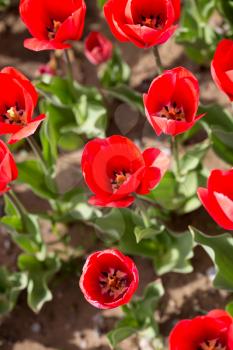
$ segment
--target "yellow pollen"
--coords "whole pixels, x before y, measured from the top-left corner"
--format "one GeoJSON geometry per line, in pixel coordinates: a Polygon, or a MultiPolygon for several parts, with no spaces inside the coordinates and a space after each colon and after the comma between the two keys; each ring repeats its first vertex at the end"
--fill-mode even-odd
{"type": "Polygon", "coordinates": [[[7,110],[6,115],[11,121],[16,122],[23,122],[24,116],[24,112],[21,110],[17,110],[17,108],[15,107],[11,107],[11,108],[7,110]]]}
{"type": "Polygon", "coordinates": [[[221,345],[218,340],[219,339],[215,339],[213,340],[207,341],[200,344],[200,349],[205,350],[226,350],[226,347],[221,345]]]}
{"type": "Polygon", "coordinates": [[[51,40],[55,38],[55,36],[61,25],[61,22],[60,21],[52,20],[52,24],[51,27],[49,27],[47,28],[48,32],[48,36],[50,40],[51,38],[51,40]]]}
{"type": "Polygon", "coordinates": [[[116,182],[118,185],[122,185],[126,180],[126,176],[121,174],[119,175],[117,175],[116,178],[116,182]]]}

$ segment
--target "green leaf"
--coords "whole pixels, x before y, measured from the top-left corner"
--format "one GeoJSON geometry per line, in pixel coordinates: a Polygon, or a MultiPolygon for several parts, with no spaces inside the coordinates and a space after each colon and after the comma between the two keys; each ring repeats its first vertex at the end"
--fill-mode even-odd
{"type": "Polygon", "coordinates": [[[123,306],[124,318],[119,322],[114,330],[108,333],[108,338],[110,342],[111,346],[115,347],[121,342],[125,339],[129,337],[139,331],[143,331],[151,328],[153,331],[153,338],[158,334],[158,327],[155,321],[154,317],[154,313],[162,296],[164,295],[164,290],[160,280],[157,280],[147,285],[143,293],[142,297],[136,297],[127,305],[123,306]]]}
{"type": "Polygon", "coordinates": [[[0,314],[2,315],[12,311],[17,301],[18,296],[21,291],[27,287],[27,276],[25,273],[17,272],[11,273],[4,267],[0,267],[0,314]]]}
{"type": "Polygon", "coordinates": [[[31,309],[35,312],[39,312],[43,306],[46,302],[52,300],[52,294],[48,287],[48,283],[54,275],[60,268],[60,262],[56,256],[48,256],[45,260],[39,261],[35,256],[23,254],[18,257],[18,265],[21,270],[27,272],[28,276],[28,285],[27,289],[28,293],[28,304],[31,309]]]}
{"type": "Polygon", "coordinates": [[[123,215],[122,214],[121,210],[116,209],[112,209],[109,213],[102,217],[96,218],[95,217],[92,223],[95,228],[99,231],[98,235],[101,239],[110,243],[114,242],[119,241],[126,228],[125,225],[125,220],[123,215]]]}
{"type": "Polygon", "coordinates": [[[210,145],[209,141],[205,141],[203,142],[198,144],[187,150],[186,150],[185,154],[180,161],[181,174],[184,175],[188,174],[190,171],[194,170],[199,166],[207,152],[210,146],[210,145]]]}
{"type": "Polygon", "coordinates": [[[137,110],[142,114],[146,113],[145,112],[142,97],[142,95],[129,87],[125,85],[119,85],[119,86],[111,88],[107,88],[103,91],[110,96],[114,98],[118,99],[123,102],[127,103],[133,108],[137,110]]]}
{"type": "Polygon", "coordinates": [[[213,13],[216,7],[216,0],[192,0],[184,2],[181,20],[181,24],[176,36],[177,42],[184,45],[188,56],[199,64],[203,64],[208,65],[213,56],[217,43],[221,37],[210,24],[209,21],[210,17],[213,13]]]}
{"type": "Polygon", "coordinates": [[[233,317],[233,301],[229,303],[228,303],[226,307],[226,311],[233,317]]]}
{"type": "Polygon", "coordinates": [[[71,93],[71,89],[69,81],[66,79],[60,78],[62,77],[54,76],[48,84],[41,82],[40,82],[36,84],[36,88],[40,91],[41,91],[46,94],[50,94],[46,97],[50,96],[49,99],[53,104],[62,106],[63,105],[69,105],[76,101],[73,94],[73,90],[71,93]]]}
{"type": "Polygon", "coordinates": [[[107,0],[97,0],[98,1],[98,5],[101,9],[103,7],[107,0]]]}
{"type": "Polygon", "coordinates": [[[139,232],[143,230],[144,223],[140,216],[128,209],[118,209],[114,208],[105,216],[95,219],[93,223],[94,227],[99,230],[100,237],[108,244],[113,244],[126,254],[131,255],[137,255],[149,258],[153,260],[157,273],[162,274],[170,271],[174,271],[184,273],[192,270],[189,260],[192,256],[193,241],[192,236],[189,231],[180,234],[176,234],[164,229],[158,232],[158,227],[150,227],[150,233],[154,232],[148,238],[144,237],[138,245],[138,238],[135,232],[139,232]]]}
{"type": "Polygon", "coordinates": [[[53,199],[57,198],[57,194],[52,190],[51,185],[41,169],[40,166],[36,160],[28,160],[17,164],[18,169],[19,173],[18,180],[21,182],[28,184],[35,193],[39,196],[46,199],[53,199]]]}
{"type": "Polygon", "coordinates": [[[119,49],[117,48],[116,48],[113,53],[112,59],[108,61],[104,68],[100,71],[99,75],[100,81],[103,86],[107,88],[114,87],[123,84],[127,84],[129,80],[131,71],[130,72],[130,67],[123,61],[122,56],[119,49]]]}
{"type": "Polygon", "coordinates": [[[136,227],[135,230],[135,234],[137,243],[139,243],[144,239],[148,239],[152,238],[163,231],[164,230],[164,226],[161,225],[155,228],[153,227],[146,228],[136,227]]]}
{"type": "Polygon", "coordinates": [[[62,134],[59,139],[58,142],[59,147],[65,151],[70,151],[68,152],[76,151],[84,146],[84,142],[82,138],[75,133],[71,131],[62,134]]]}
{"type": "Polygon", "coordinates": [[[188,230],[182,233],[176,233],[169,231],[165,229],[162,233],[156,236],[157,244],[159,248],[154,256],[154,265],[157,273],[160,275],[167,273],[171,271],[182,273],[188,273],[192,271],[192,267],[189,260],[193,257],[193,240],[192,236],[188,230]]]}
{"type": "Polygon", "coordinates": [[[198,114],[201,114],[206,113],[206,115],[202,118],[201,123],[206,124],[212,129],[213,127],[221,129],[227,131],[233,131],[233,120],[231,115],[228,110],[224,109],[223,108],[222,106],[216,104],[205,106],[202,105],[199,107],[198,114]]]}
{"type": "Polygon", "coordinates": [[[127,327],[120,327],[113,330],[107,334],[108,339],[112,347],[115,348],[118,344],[132,335],[138,330],[130,327],[125,326],[127,327]]]}
{"type": "Polygon", "coordinates": [[[221,7],[223,13],[225,18],[227,18],[232,25],[233,21],[233,0],[219,0],[221,7]]]}
{"type": "Polygon", "coordinates": [[[190,226],[190,231],[194,236],[197,243],[203,246],[203,247],[207,252],[210,256],[214,263],[217,269],[217,272],[214,281],[214,287],[221,288],[229,290],[233,290],[233,238],[231,234],[225,233],[227,234],[222,234],[218,236],[208,236],[196,229],[190,226]]]}
{"type": "Polygon", "coordinates": [[[231,165],[233,165],[233,132],[222,131],[221,129],[216,129],[212,128],[212,133],[211,135],[213,144],[213,148],[215,152],[222,160],[231,165]]]}
{"type": "Polygon", "coordinates": [[[40,104],[41,112],[46,114],[47,117],[40,130],[40,137],[43,150],[43,155],[46,161],[52,172],[54,169],[58,155],[58,144],[63,135],[67,135],[67,133],[63,133],[62,129],[68,125],[75,127],[76,123],[74,115],[70,108],[66,107],[57,106],[48,102],[44,101],[40,104]]]}
{"type": "Polygon", "coordinates": [[[82,95],[76,105],[74,105],[73,110],[77,123],[78,127],[72,129],[78,134],[87,134],[88,138],[99,137],[105,137],[105,132],[107,125],[107,112],[105,107],[103,106],[102,101],[97,101],[99,100],[95,98],[99,96],[96,90],[93,95],[82,95]]]}

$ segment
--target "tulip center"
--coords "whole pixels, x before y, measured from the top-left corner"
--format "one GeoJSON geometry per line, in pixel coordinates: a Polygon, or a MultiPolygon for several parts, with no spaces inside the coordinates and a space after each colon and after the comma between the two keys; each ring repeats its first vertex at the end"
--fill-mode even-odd
{"type": "Polygon", "coordinates": [[[6,112],[3,114],[1,116],[4,122],[8,124],[20,125],[25,124],[25,113],[24,109],[20,108],[17,102],[16,105],[9,108],[10,107],[6,107],[6,112]]]}
{"type": "Polygon", "coordinates": [[[167,120],[185,121],[185,115],[183,109],[178,107],[176,102],[173,102],[173,103],[169,105],[165,105],[159,113],[159,117],[169,119],[167,120]]]}
{"type": "Polygon", "coordinates": [[[122,185],[127,181],[130,176],[131,175],[124,170],[118,172],[114,172],[113,177],[111,180],[111,183],[113,191],[114,191],[118,190],[121,186],[122,185]]]}
{"type": "Polygon", "coordinates": [[[48,37],[51,41],[52,40],[55,38],[57,32],[61,25],[61,22],[60,21],[52,20],[51,19],[51,24],[48,28],[47,26],[48,36],[48,37]]]}
{"type": "Polygon", "coordinates": [[[141,16],[141,20],[140,23],[142,26],[146,26],[155,29],[161,29],[163,26],[163,20],[161,16],[160,15],[154,16],[155,15],[152,15],[148,16],[141,16]]]}
{"type": "Polygon", "coordinates": [[[110,268],[108,272],[106,271],[102,272],[99,279],[99,284],[101,288],[101,292],[102,294],[106,294],[113,298],[114,300],[125,293],[128,287],[127,275],[126,273],[116,269],[112,268],[110,268]]]}
{"type": "Polygon", "coordinates": [[[226,346],[224,346],[220,343],[218,339],[213,339],[215,340],[204,341],[206,342],[201,343],[198,349],[199,350],[226,350],[226,346]]]}

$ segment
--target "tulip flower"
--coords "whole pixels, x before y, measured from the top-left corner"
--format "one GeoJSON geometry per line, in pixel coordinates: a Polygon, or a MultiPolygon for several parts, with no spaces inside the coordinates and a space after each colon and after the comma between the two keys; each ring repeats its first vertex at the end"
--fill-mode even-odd
{"type": "Polygon", "coordinates": [[[86,183],[95,196],[90,198],[89,203],[93,205],[107,207],[126,207],[132,204],[135,198],[132,193],[146,194],[158,184],[169,165],[169,160],[160,150],[153,148],[149,148],[142,153],[132,141],[125,137],[116,135],[105,139],[95,139],[87,143],[84,149],[82,157],[82,170],[86,183]]]}
{"type": "Polygon", "coordinates": [[[199,102],[199,85],[197,80],[193,74],[188,70],[182,67],[178,67],[171,70],[167,70],[161,75],[153,80],[149,89],[148,93],[144,95],[144,103],[146,115],[149,122],[158,136],[163,133],[175,136],[188,130],[201,118],[205,115],[203,114],[196,116],[199,102]]]}
{"type": "Polygon", "coordinates": [[[169,342],[169,350],[233,350],[233,318],[226,312],[222,310],[214,310],[203,316],[199,316],[193,319],[189,320],[183,320],[178,323],[172,331],[170,335],[169,342]]]}
{"type": "Polygon", "coordinates": [[[228,96],[231,101],[233,101],[233,40],[228,39],[224,39],[220,41],[217,47],[213,60],[211,64],[211,71],[213,79],[220,90],[224,92],[228,96]]]}
{"type": "Polygon", "coordinates": [[[131,259],[115,249],[107,249],[107,250],[95,252],[89,256],[83,268],[83,271],[80,280],[80,287],[87,301],[98,309],[112,309],[129,302],[136,290],[138,286],[139,279],[137,267],[131,259]]]}
{"type": "Polygon", "coordinates": [[[111,42],[104,36],[101,33],[97,32],[91,32],[85,40],[85,49],[84,51],[87,58],[92,64],[97,65],[105,62],[111,58],[112,56],[112,51],[113,47],[111,42]]]}
{"type": "Polygon", "coordinates": [[[198,188],[198,195],[200,200],[212,218],[216,221],[218,225],[227,230],[233,230],[233,189],[232,185],[233,181],[233,169],[226,171],[216,169],[212,171],[209,177],[208,182],[207,188],[198,188]]]}
{"type": "Polygon", "coordinates": [[[177,29],[177,22],[180,16],[180,0],[159,0],[155,1],[147,0],[108,0],[104,7],[105,16],[112,32],[119,41],[124,42],[131,42],[141,48],[148,48],[166,42],[177,29]]]}
{"type": "Polygon", "coordinates": [[[11,137],[8,143],[12,144],[33,134],[46,116],[43,114],[33,119],[32,116],[37,103],[38,97],[36,90],[31,83],[22,73],[11,67],[5,67],[0,73],[0,85],[1,89],[0,100],[0,135],[7,134],[11,134],[11,137]]]}
{"type": "Polygon", "coordinates": [[[21,18],[33,37],[25,40],[24,43],[25,48],[35,51],[47,50],[66,49],[72,46],[67,42],[79,40],[83,32],[86,10],[86,6],[84,0],[68,0],[64,1],[50,0],[21,0],[19,8],[21,18]]]}

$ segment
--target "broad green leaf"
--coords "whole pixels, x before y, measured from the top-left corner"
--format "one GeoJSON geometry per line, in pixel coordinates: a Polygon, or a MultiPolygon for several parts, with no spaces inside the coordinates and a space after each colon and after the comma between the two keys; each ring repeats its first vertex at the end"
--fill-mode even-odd
{"type": "Polygon", "coordinates": [[[123,61],[122,56],[119,49],[117,48],[116,48],[113,53],[112,59],[108,61],[104,68],[100,71],[99,76],[102,85],[107,88],[114,87],[115,87],[122,84],[127,84],[129,80],[131,71],[130,72],[130,67],[123,61]]]}
{"type": "Polygon", "coordinates": [[[112,209],[109,213],[102,217],[96,218],[94,218],[93,222],[93,226],[98,230],[98,234],[102,240],[109,242],[114,242],[119,241],[127,228],[125,227],[126,223],[123,215],[120,209],[112,209]]]}
{"type": "Polygon", "coordinates": [[[215,276],[214,285],[215,287],[229,290],[233,290],[233,239],[232,235],[227,233],[216,236],[208,236],[193,227],[189,227],[192,233],[196,242],[204,247],[204,248],[210,256],[214,263],[217,269],[216,278],[215,276]]]}
{"type": "Polygon", "coordinates": [[[232,131],[233,133],[233,120],[232,116],[229,112],[229,111],[225,109],[224,110],[222,106],[215,104],[211,105],[204,106],[202,105],[199,107],[198,114],[201,114],[206,113],[206,115],[202,118],[201,123],[207,124],[210,128],[211,130],[213,127],[227,131],[232,131]]]}
{"type": "Polygon", "coordinates": [[[177,182],[175,178],[174,173],[170,171],[167,171],[161,182],[160,182],[158,186],[147,195],[145,196],[153,202],[158,202],[161,206],[167,210],[174,210],[180,207],[184,201],[186,197],[181,198],[177,198],[177,182]]]}
{"type": "Polygon", "coordinates": [[[149,283],[143,293],[143,297],[136,297],[127,305],[123,306],[124,318],[119,322],[114,330],[108,333],[108,338],[110,342],[111,346],[115,347],[121,342],[125,339],[136,333],[140,331],[144,331],[147,329],[153,329],[153,339],[158,333],[158,326],[155,321],[154,317],[154,313],[162,296],[164,295],[164,290],[160,280],[149,283]]]}
{"type": "Polygon", "coordinates": [[[213,148],[215,152],[222,160],[231,165],[233,165],[233,132],[221,131],[223,130],[217,129],[212,129],[212,133],[211,135],[213,144],[213,148]]]}
{"type": "Polygon", "coordinates": [[[126,327],[118,327],[107,334],[108,339],[112,347],[114,348],[121,342],[131,336],[137,332],[137,329],[133,329],[135,328],[124,326],[126,327]]]}
{"type": "Polygon", "coordinates": [[[226,307],[226,311],[233,317],[233,301],[229,303],[228,303],[226,307]]]}
{"type": "MultiPolygon", "coordinates": [[[[135,230],[142,231],[143,229],[144,222],[140,216],[128,209],[115,209],[117,208],[111,210],[108,214],[95,220],[93,224],[100,233],[98,235],[108,244],[113,244],[126,254],[131,255],[137,255],[151,259],[154,263],[156,271],[161,274],[171,271],[175,271],[183,273],[188,272],[192,270],[189,260],[192,256],[193,241],[192,236],[188,231],[180,234],[176,234],[168,231],[169,230],[162,230],[159,234],[158,227],[155,226],[153,235],[148,238],[144,237],[139,244],[137,243],[138,237],[136,239],[135,230]]],[[[153,225],[149,231],[153,230],[153,225]]]]}
{"type": "Polygon", "coordinates": [[[41,128],[40,132],[40,136],[41,142],[43,149],[43,155],[47,163],[51,167],[51,173],[55,166],[58,155],[58,145],[63,135],[68,135],[61,132],[63,128],[69,125],[75,127],[76,123],[74,115],[70,108],[66,107],[60,107],[45,101],[41,105],[41,112],[46,113],[47,117],[41,128]]]}
{"type": "Polygon", "coordinates": [[[160,225],[160,226],[154,228],[154,227],[145,228],[137,227],[135,229],[135,234],[137,243],[139,243],[144,239],[148,239],[152,238],[163,231],[164,230],[164,226],[160,225]]]}
{"type": "Polygon", "coordinates": [[[105,88],[104,91],[105,93],[114,98],[118,99],[123,102],[127,103],[133,108],[137,110],[141,113],[144,114],[145,112],[142,97],[142,95],[129,87],[126,85],[120,85],[115,87],[109,88],[105,88]]]}
{"type": "Polygon", "coordinates": [[[209,141],[205,141],[203,142],[191,147],[190,149],[186,150],[185,154],[180,161],[181,174],[184,175],[188,174],[188,172],[189,172],[196,169],[202,161],[208,150],[210,146],[210,145],[209,141]]]}
{"type": "Polygon", "coordinates": [[[161,275],[171,271],[182,273],[188,273],[192,271],[192,267],[189,260],[193,257],[193,249],[194,245],[192,236],[189,231],[181,233],[177,233],[171,232],[165,229],[162,233],[156,236],[157,244],[159,248],[154,256],[154,264],[157,274],[161,275]]]}
{"type": "Polygon", "coordinates": [[[48,181],[48,179],[44,174],[40,167],[40,166],[36,160],[28,160],[17,164],[18,169],[19,173],[18,180],[21,182],[25,183],[30,186],[33,191],[39,196],[46,199],[53,199],[57,198],[57,195],[55,191],[51,188],[51,184],[48,181]]]}
{"type": "Polygon", "coordinates": [[[38,260],[35,256],[31,255],[21,254],[18,259],[18,265],[21,271],[27,272],[28,276],[28,285],[27,289],[28,293],[28,299],[27,297],[29,307],[35,312],[39,312],[43,306],[46,302],[52,300],[52,294],[48,287],[48,283],[54,275],[60,268],[60,262],[57,257],[52,255],[48,257],[42,261],[38,260]]]}
{"type": "Polygon", "coordinates": [[[0,267],[0,314],[2,315],[12,311],[17,301],[18,296],[21,291],[27,287],[27,276],[25,273],[17,272],[10,273],[5,267],[0,267]]]}
{"type": "MultiPolygon", "coordinates": [[[[87,134],[88,138],[99,137],[105,137],[105,132],[107,125],[107,115],[106,108],[103,106],[102,101],[95,100],[94,96],[90,96],[82,95],[79,100],[77,104],[73,106],[73,111],[76,118],[77,123],[77,127],[72,130],[78,134],[87,134]]],[[[97,91],[94,95],[97,96],[97,91]]]]}
{"type": "Polygon", "coordinates": [[[69,81],[66,79],[60,78],[62,77],[54,76],[48,84],[41,82],[40,82],[36,84],[36,88],[49,96],[50,96],[49,101],[55,104],[62,105],[67,105],[71,104],[75,102],[75,98],[73,94],[73,91],[71,92],[69,81]]]}

